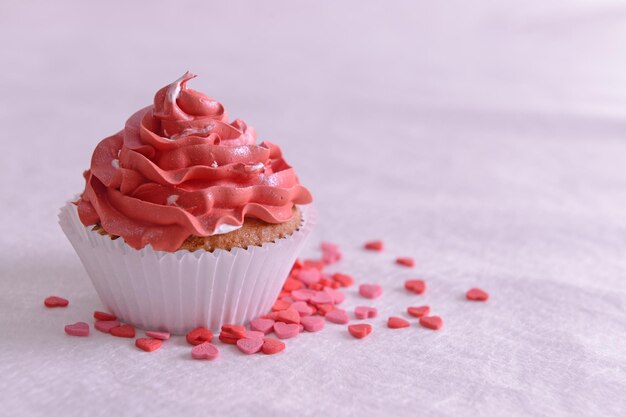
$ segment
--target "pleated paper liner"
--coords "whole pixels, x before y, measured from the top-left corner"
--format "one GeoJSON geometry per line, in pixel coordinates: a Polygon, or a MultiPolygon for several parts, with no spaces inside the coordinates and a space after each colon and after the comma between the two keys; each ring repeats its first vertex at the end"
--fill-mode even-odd
{"type": "Polygon", "coordinates": [[[246,249],[236,248],[231,250],[162,252],[153,250],[150,245],[138,251],[125,244],[122,238],[115,240],[92,231],[80,222],[76,206],[69,201],[59,212],[59,223],[81,260],[103,304],[122,321],[144,329],[169,331],[174,334],[183,334],[195,327],[204,326],[217,331],[225,323],[243,324],[269,311],[280,291],[291,268],[312,230],[316,220],[316,212],[313,206],[300,206],[302,221],[300,228],[291,235],[276,241],[246,249]]]}

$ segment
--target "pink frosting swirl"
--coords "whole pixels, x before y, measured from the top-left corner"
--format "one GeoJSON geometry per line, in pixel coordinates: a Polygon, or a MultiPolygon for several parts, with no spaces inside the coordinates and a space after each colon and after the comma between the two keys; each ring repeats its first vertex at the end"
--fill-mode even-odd
{"type": "Polygon", "coordinates": [[[239,118],[230,124],[224,108],[220,103],[201,93],[187,88],[186,83],[196,75],[187,73],[173,83],[160,89],[154,97],[154,105],[141,109],[129,118],[123,130],[101,141],[93,153],[90,170],[85,172],[86,188],[77,203],[80,220],[86,226],[99,223],[109,234],[121,236],[130,247],[139,249],[149,244],[156,250],[175,251],[190,236],[211,236],[220,225],[242,226],[245,217],[254,217],[269,223],[280,223],[292,219],[292,209],[295,204],[308,204],[313,200],[310,192],[300,184],[294,170],[285,161],[278,146],[268,142],[257,144],[255,131],[239,118]]]}

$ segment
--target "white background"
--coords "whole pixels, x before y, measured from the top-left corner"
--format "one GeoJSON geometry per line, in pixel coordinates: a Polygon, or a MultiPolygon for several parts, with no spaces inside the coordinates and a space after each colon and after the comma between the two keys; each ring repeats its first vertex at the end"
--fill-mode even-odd
{"type": "MultiPolygon", "coordinates": [[[[617,416],[626,414],[626,5],[621,1],[457,1],[381,2],[180,2],[168,8],[151,2],[53,2],[3,1],[0,7],[0,140],[0,416],[217,416],[478,416],[551,415],[617,416]],[[153,354],[139,352],[130,341],[95,333],[84,339],[64,335],[63,324],[89,318],[92,311],[102,307],[75,254],[56,223],[58,207],[83,188],[82,173],[98,140],[119,130],[134,111],[150,103],[154,92],[189,69],[201,76],[189,85],[222,101],[231,114],[256,127],[260,138],[278,143],[314,195],[321,219],[306,255],[318,257],[317,244],[322,238],[341,244],[346,260],[334,268],[354,275],[359,282],[379,282],[385,289],[373,335],[362,341],[353,340],[342,326],[329,324],[323,333],[298,336],[281,355],[248,357],[227,346],[217,362],[191,361],[187,344],[178,337],[153,354]],[[426,303],[444,318],[444,328],[438,333],[417,327],[393,331],[384,327],[387,316],[401,314],[408,305],[426,303]],[[402,290],[403,279],[420,276],[428,282],[428,294],[412,297],[402,290]],[[487,304],[467,303],[462,296],[471,285],[485,288],[493,296],[487,304]],[[66,295],[72,303],[68,309],[45,310],[41,301],[50,294],[66,295]],[[359,248],[364,240],[381,237],[388,245],[384,254],[368,253],[359,248]],[[411,271],[392,264],[398,255],[414,256],[418,266],[411,271]]],[[[351,288],[346,303],[350,308],[362,302],[351,288]]]]}

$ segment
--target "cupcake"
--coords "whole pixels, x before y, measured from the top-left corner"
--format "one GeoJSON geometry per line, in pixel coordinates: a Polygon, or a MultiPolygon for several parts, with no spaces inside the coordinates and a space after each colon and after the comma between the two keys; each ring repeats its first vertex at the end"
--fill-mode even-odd
{"type": "Polygon", "coordinates": [[[296,258],[312,229],[315,219],[311,193],[300,184],[295,172],[286,162],[278,146],[267,141],[257,144],[255,130],[239,118],[230,123],[223,105],[204,94],[187,88],[187,82],[196,75],[187,74],[156,92],[153,104],[138,111],[128,119],[123,130],[101,141],[94,150],[90,169],[84,173],[86,183],[84,191],[76,201],[68,202],[61,210],[59,218],[60,225],[79,256],[99,296],[108,309],[125,322],[147,329],[169,331],[178,335],[200,325],[217,330],[223,323],[244,323],[268,311],[276,298],[296,258]]]}

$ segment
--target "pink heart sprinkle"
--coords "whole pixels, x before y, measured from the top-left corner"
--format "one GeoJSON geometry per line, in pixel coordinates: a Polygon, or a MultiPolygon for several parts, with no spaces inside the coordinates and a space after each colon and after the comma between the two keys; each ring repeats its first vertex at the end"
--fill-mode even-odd
{"type": "Polygon", "coordinates": [[[380,297],[382,294],[383,290],[381,286],[377,284],[363,284],[359,286],[359,294],[364,297],[366,298],[373,299],[380,297]]]}
{"type": "Polygon", "coordinates": [[[374,318],[377,316],[377,309],[374,307],[363,306],[359,306],[355,308],[355,316],[357,319],[361,319],[374,318]]]}
{"type": "Polygon", "coordinates": [[[313,310],[306,302],[302,301],[297,301],[299,302],[294,302],[291,306],[291,308],[295,309],[299,314],[301,316],[307,316],[313,314],[313,310]]]}
{"type": "Polygon", "coordinates": [[[236,344],[240,351],[246,354],[252,354],[256,353],[260,351],[262,347],[264,342],[263,337],[259,338],[244,338],[237,340],[236,344]]]}
{"type": "Polygon", "coordinates": [[[87,323],[83,322],[77,322],[77,323],[66,325],[64,329],[67,334],[73,336],[79,336],[83,337],[89,335],[89,326],[87,323]]]}
{"type": "Polygon", "coordinates": [[[294,337],[298,335],[300,331],[299,324],[289,324],[281,322],[276,322],[274,325],[274,332],[279,339],[285,339],[294,337]]]}
{"type": "Polygon", "coordinates": [[[309,285],[319,282],[321,275],[319,270],[315,268],[311,268],[305,269],[300,270],[297,274],[297,279],[304,283],[304,284],[309,285]]]}
{"type": "Polygon", "coordinates": [[[325,316],[326,320],[327,320],[333,323],[340,324],[347,324],[349,321],[349,317],[346,311],[342,309],[338,308],[335,308],[335,309],[328,312],[325,316]]]}
{"type": "Polygon", "coordinates": [[[310,300],[311,303],[316,304],[333,304],[333,300],[331,296],[327,292],[323,291],[318,291],[310,300]]]}
{"type": "Polygon", "coordinates": [[[168,332],[150,331],[146,331],[145,334],[149,337],[160,340],[168,340],[170,337],[170,333],[168,332]]]}
{"type": "Polygon", "coordinates": [[[259,331],[247,330],[244,334],[244,338],[249,339],[262,339],[265,337],[265,333],[259,331]]]}
{"type": "Polygon", "coordinates": [[[108,321],[107,321],[100,320],[95,322],[94,327],[98,330],[104,333],[109,333],[112,328],[120,326],[120,322],[116,320],[108,321]]]}
{"type": "Polygon", "coordinates": [[[319,331],[323,329],[325,324],[323,317],[319,316],[308,316],[302,318],[301,323],[306,331],[311,332],[315,332],[319,331]]]}
{"type": "Polygon", "coordinates": [[[193,347],[191,351],[191,355],[193,359],[206,360],[212,360],[216,359],[219,355],[219,350],[216,346],[209,342],[205,342],[200,344],[193,347]]]}
{"type": "Polygon", "coordinates": [[[250,329],[254,331],[263,332],[261,333],[267,334],[271,332],[273,328],[275,321],[276,320],[268,319],[259,318],[252,320],[250,323],[250,329]]]}
{"type": "Polygon", "coordinates": [[[309,289],[300,289],[292,291],[291,296],[292,297],[294,301],[309,301],[316,293],[316,291],[309,289]]]}
{"type": "Polygon", "coordinates": [[[325,289],[324,287],[324,291],[330,295],[334,304],[338,304],[342,303],[345,299],[345,295],[343,292],[330,288],[326,287],[325,289]]]}

